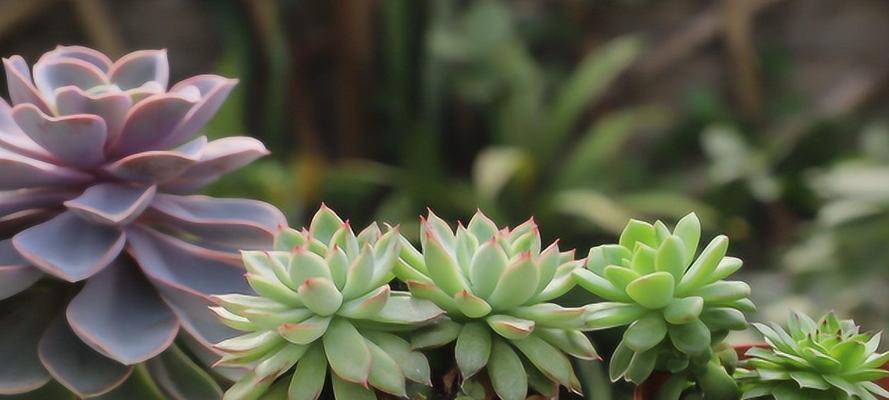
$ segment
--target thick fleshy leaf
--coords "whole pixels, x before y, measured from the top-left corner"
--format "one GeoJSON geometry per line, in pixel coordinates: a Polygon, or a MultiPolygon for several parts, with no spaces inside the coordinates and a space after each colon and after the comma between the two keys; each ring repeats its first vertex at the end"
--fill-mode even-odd
{"type": "Polygon", "coordinates": [[[535,321],[538,326],[543,326],[552,328],[571,329],[581,329],[585,324],[587,311],[584,307],[568,308],[551,303],[540,303],[516,308],[510,311],[511,315],[521,318],[535,321]]]}
{"type": "Polygon", "coordinates": [[[344,298],[350,300],[366,294],[370,287],[374,275],[375,263],[373,253],[373,249],[370,245],[366,245],[361,251],[357,258],[353,259],[346,272],[346,279],[343,287],[342,292],[344,298]]]}
{"type": "Polygon", "coordinates": [[[334,373],[331,378],[335,400],[376,400],[377,397],[373,390],[369,388],[366,384],[360,384],[351,382],[341,378],[334,373]]]}
{"type": "Polygon", "coordinates": [[[468,284],[456,260],[432,231],[428,230],[425,242],[424,251],[425,264],[429,272],[429,277],[433,279],[438,287],[450,296],[454,296],[459,291],[468,289],[468,284]]]}
{"type": "Polygon", "coordinates": [[[72,58],[85,61],[97,67],[100,71],[107,72],[113,62],[104,54],[96,50],[82,46],[72,45],[74,46],[64,46],[60,45],[46,54],[47,59],[51,59],[72,58]]]}
{"type": "Polygon", "coordinates": [[[155,186],[136,186],[114,183],[102,183],[90,187],[78,197],[63,203],[70,211],[88,220],[101,224],[119,226],[128,224],[140,216],[142,212],[146,209],[154,197],[156,190],[155,186]]]}
{"type": "Polygon", "coordinates": [[[50,325],[40,340],[38,354],[43,364],[54,379],[81,397],[91,397],[109,392],[123,382],[132,371],[132,367],[126,366],[99,354],[85,344],[74,333],[63,316],[59,316],[50,325]]]}
{"type": "Polygon", "coordinates": [[[418,332],[411,337],[411,347],[414,349],[421,349],[438,347],[449,343],[458,338],[462,328],[460,324],[449,320],[445,320],[430,327],[418,332]]]}
{"type": "Polygon", "coordinates": [[[69,191],[37,188],[39,189],[22,189],[11,191],[4,191],[0,192],[0,215],[4,216],[21,211],[35,209],[45,209],[58,208],[65,201],[77,197],[80,193],[74,190],[69,191]]]}
{"type": "Polygon", "coordinates": [[[181,174],[185,170],[197,162],[207,143],[207,138],[202,136],[173,150],[155,150],[136,153],[122,158],[104,167],[104,171],[114,176],[124,180],[147,183],[162,183],[181,174]]]}
{"type": "Polygon", "coordinates": [[[169,66],[166,50],[140,50],[125,55],[116,61],[108,70],[108,76],[111,82],[124,90],[136,88],[141,86],[149,82],[155,82],[166,88],[169,78],[169,66]]]}
{"type": "Polygon", "coordinates": [[[374,321],[391,324],[408,325],[419,325],[436,321],[444,315],[444,311],[439,308],[432,302],[427,300],[415,298],[407,295],[403,292],[391,292],[391,293],[385,305],[373,319],[374,321]]]}
{"type": "Polygon", "coordinates": [[[658,345],[664,339],[667,334],[667,325],[659,313],[651,313],[646,316],[633,323],[625,332],[623,338],[623,343],[630,349],[638,353],[646,351],[658,345]]]}
{"type": "Polygon", "coordinates": [[[152,215],[157,217],[160,223],[195,235],[205,240],[231,245],[246,249],[262,249],[271,248],[275,234],[280,226],[286,226],[286,220],[282,213],[271,205],[259,201],[243,199],[221,199],[203,196],[181,196],[158,194],[150,207],[152,215]]]}
{"type": "Polygon", "coordinates": [[[683,295],[703,284],[715,270],[725,255],[728,247],[728,237],[721,235],[714,238],[704,249],[698,257],[689,268],[682,280],[678,283],[676,292],[680,295],[683,295]]]}
{"type": "Polygon", "coordinates": [[[200,99],[189,112],[169,137],[166,144],[177,144],[185,140],[196,132],[208,122],[217,112],[233,88],[239,82],[235,79],[230,79],[214,75],[198,75],[179,82],[170,89],[170,93],[181,93],[198,92],[200,99]]]}
{"type": "Polygon", "coordinates": [[[256,400],[261,398],[269,389],[273,382],[272,380],[262,380],[257,378],[253,372],[248,372],[230,387],[228,389],[225,393],[223,399],[226,400],[256,400]]]}
{"type": "Polygon", "coordinates": [[[269,152],[261,142],[253,138],[247,137],[227,137],[211,141],[207,144],[199,160],[188,168],[178,176],[164,186],[176,190],[194,190],[216,181],[219,177],[241,168],[259,158],[269,154],[269,152]]]}
{"type": "Polygon", "coordinates": [[[586,325],[588,329],[596,330],[605,329],[626,325],[637,320],[649,312],[649,310],[636,304],[602,302],[604,303],[596,303],[585,306],[587,312],[586,321],[586,325]]]}
{"type": "Polygon", "coordinates": [[[110,150],[113,156],[124,156],[138,152],[160,149],[174,132],[176,126],[182,122],[189,111],[195,103],[192,99],[177,95],[169,95],[165,94],[152,96],[137,103],[129,110],[120,135],[115,142],[111,144],[110,150]]]}
{"type": "Polygon", "coordinates": [[[364,296],[354,299],[343,304],[337,312],[338,315],[353,319],[370,319],[378,315],[385,306],[388,301],[391,289],[387,286],[381,286],[381,287],[368,293],[364,296]]]}
{"type": "Polygon", "coordinates": [[[96,115],[82,114],[58,117],[53,117],[45,114],[32,104],[22,104],[14,107],[12,111],[13,117],[26,135],[64,164],[84,168],[94,167],[105,160],[104,148],[107,137],[106,122],[96,115]]]}
{"type": "Polygon", "coordinates": [[[457,293],[454,298],[455,303],[463,314],[471,318],[480,318],[490,313],[492,309],[490,305],[483,299],[474,295],[467,290],[464,290],[457,293]]]}
{"type": "Polygon", "coordinates": [[[567,354],[583,360],[593,360],[600,359],[599,355],[587,336],[581,332],[576,330],[537,328],[533,334],[538,336],[567,354]]]}
{"type": "Polygon", "coordinates": [[[279,326],[277,332],[283,337],[289,341],[296,344],[304,345],[312,343],[326,333],[331,323],[331,317],[326,317],[314,316],[297,323],[285,323],[279,326]]]}
{"type": "Polygon", "coordinates": [[[494,340],[491,355],[487,369],[494,389],[498,396],[503,400],[524,400],[527,394],[527,375],[519,357],[511,347],[502,340],[494,340]]]}
{"type": "Polygon", "coordinates": [[[4,149],[0,149],[0,167],[5,172],[0,178],[0,190],[11,190],[47,186],[53,186],[72,187],[89,181],[93,179],[87,174],[76,170],[58,166],[45,162],[23,156],[4,149]]]}
{"type": "Polygon", "coordinates": [[[534,321],[526,320],[506,315],[491,315],[484,319],[494,331],[501,336],[508,339],[521,339],[526,337],[532,333],[535,328],[535,324],[534,321]]]}
{"type": "Polygon", "coordinates": [[[56,89],[67,86],[74,86],[84,90],[105,85],[109,83],[104,73],[93,64],[79,59],[69,58],[54,59],[49,52],[33,65],[34,83],[44,99],[53,99],[56,89]]]}
{"type": "Polygon", "coordinates": [[[346,320],[341,318],[333,318],[323,338],[324,349],[331,368],[338,377],[350,382],[366,385],[372,362],[372,356],[364,339],[354,326],[346,320]]]}
{"type": "Polygon", "coordinates": [[[329,316],[336,312],[341,306],[343,301],[343,297],[334,284],[329,279],[321,278],[308,278],[298,287],[298,292],[304,305],[315,313],[321,316],[329,316]]]}
{"type": "Polygon", "coordinates": [[[56,92],[56,110],[58,115],[67,116],[81,114],[88,114],[97,116],[105,122],[107,135],[106,144],[114,142],[119,136],[128,111],[133,104],[131,98],[126,93],[112,91],[96,94],[92,94],[73,86],[61,88],[56,92]]]}
{"type": "Polygon", "coordinates": [[[650,309],[658,309],[666,306],[673,300],[674,286],[675,281],[672,274],[665,272],[657,272],[640,277],[629,284],[626,289],[627,294],[640,305],[650,309]]]}
{"type": "Polygon", "coordinates": [[[176,335],[179,326],[176,316],[160,298],[136,267],[124,261],[114,263],[90,279],[81,291],[70,302],[66,312],[68,321],[75,332],[81,339],[96,351],[123,364],[132,365],[146,360],[159,354],[171,344],[176,335]]]}
{"type": "Polygon", "coordinates": [[[624,291],[619,289],[606,279],[586,269],[575,269],[572,273],[576,283],[585,289],[600,297],[607,300],[621,302],[631,302],[630,298],[624,291]]]}
{"type": "Polygon", "coordinates": [[[292,343],[285,346],[281,349],[264,358],[256,364],[254,371],[259,378],[266,379],[275,379],[287,372],[299,361],[309,348],[309,345],[297,345],[292,343]]]}
{"type": "Polygon", "coordinates": [[[177,346],[173,345],[164,352],[145,363],[152,378],[165,395],[172,399],[179,400],[202,399],[212,400],[222,398],[222,390],[209,374],[196,364],[177,346]]]}
{"type": "Polygon", "coordinates": [[[368,379],[368,383],[372,386],[382,391],[402,398],[406,397],[405,377],[401,370],[399,363],[391,356],[373,342],[365,339],[366,344],[371,353],[372,361],[372,365],[368,379]]]}
{"type": "Polygon", "coordinates": [[[325,383],[327,371],[327,362],[323,347],[320,343],[311,346],[303,356],[296,367],[289,386],[288,395],[288,400],[314,400],[318,399],[325,383]]]}
{"type": "Polygon", "coordinates": [[[570,360],[558,349],[535,335],[531,335],[524,339],[511,341],[512,344],[521,351],[536,368],[542,372],[550,379],[566,387],[570,387],[573,376],[573,370],[570,360]]]}
{"type": "Polygon", "coordinates": [[[398,361],[400,368],[407,379],[427,386],[431,386],[430,368],[428,360],[420,351],[412,351],[410,343],[400,337],[390,333],[371,331],[361,332],[366,338],[378,346],[393,358],[398,361]]]}
{"type": "Polygon", "coordinates": [[[28,135],[24,133],[15,121],[12,115],[12,109],[7,102],[0,97],[0,147],[10,150],[16,153],[40,160],[50,162],[55,158],[39,145],[32,140],[28,135]]]}
{"type": "Polygon", "coordinates": [[[37,350],[39,341],[49,321],[54,317],[55,306],[53,297],[38,291],[29,291],[0,303],[0,335],[0,357],[3,361],[0,365],[0,395],[24,393],[41,387],[50,380],[50,376],[44,368],[39,359],[37,350]]]}
{"type": "Polygon", "coordinates": [[[35,104],[43,111],[48,113],[51,112],[49,105],[45,102],[32,82],[30,70],[26,61],[21,56],[15,55],[9,58],[3,58],[10,98],[14,105],[25,103],[35,104]]]}
{"type": "Polygon", "coordinates": [[[700,297],[686,297],[688,298],[674,299],[666,308],[663,315],[666,321],[675,325],[691,322],[698,318],[703,310],[704,300],[700,297]]]}
{"type": "Polygon", "coordinates": [[[690,292],[693,295],[702,297],[706,303],[717,303],[721,304],[732,301],[746,298],[750,295],[751,289],[747,283],[739,281],[719,281],[699,288],[690,292]]]}
{"type": "Polygon", "coordinates": [[[684,274],[686,268],[690,260],[686,258],[686,248],[681,239],[677,236],[668,236],[663,242],[657,250],[655,262],[655,269],[658,271],[667,272],[673,275],[675,281],[681,280],[684,274]]]}
{"type": "Polygon", "coordinates": [[[515,258],[503,272],[494,290],[488,298],[488,302],[494,310],[507,310],[523,304],[533,297],[538,284],[539,277],[538,270],[531,257],[531,254],[526,252],[515,258]]]}
{"type": "Polygon", "coordinates": [[[491,352],[492,342],[491,334],[489,329],[485,324],[478,322],[472,322],[464,325],[457,339],[455,349],[455,358],[463,379],[467,379],[473,376],[487,364],[491,352]]]}
{"type": "Polygon", "coordinates": [[[676,348],[684,353],[694,356],[706,353],[710,348],[711,333],[707,326],[701,321],[697,319],[681,325],[672,325],[668,328],[671,341],[676,348]]]}
{"type": "Polygon", "coordinates": [[[631,250],[635,248],[636,243],[641,243],[651,247],[657,247],[656,231],[652,225],[642,221],[631,219],[627,224],[620,237],[619,244],[624,247],[631,250]]]}
{"type": "Polygon", "coordinates": [[[32,285],[44,275],[39,270],[30,266],[27,261],[22,258],[14,248],[10,240],[0,241],[0,301],[21,292],[32,285]]]}
{"type": "Polygon", "coordinates": [[[656,365],[658,351],[655,349],[647,351],[634,353],[625,374],[626,380],[635,384],[638,385],[642,384],[652,373],[656,365]]]}
{"type": "Polygon", "coordinates": [[[602,275],[617,288],[621,290],[625,290],[629,283],[639,278],[641,275],[632,269],[615,265],[610,265],[603,268],[602,275]]]}
{"type": "Polygon", "coordinates": [[[694,258],[701,234],[701,227],[699,219],[695,213],[691,213],[680,219],[674,230],[674,234],[680,238],[685,247],[685,260],[690,262],[694,258]]]}
{"type": "Polygon", "coordinates": [[[164,298],[171,306],[178,316],[183,328],[206,344],[218,342],[233,331],[222,325],[213,314],[207,312],[207,307],[215,304],[209,298],[209,294],[228,293],[251,293],[251,290],[243,278],[243,269],[236,254],[222,253],[188,243],[172,237],[151,230],[129,228],[128,233],[129,251],[146,275],[159,290],[164,298]]]}
{"type": "Polygon", "coordinates": [[[48,273],[71,282],[76,282],[91,276],[109,264],[122,251],[125,241],[125,236],[122,231],[112,227],[98,225],[88,222],[69,212],[65,212],[48,221],[21,232],[13,238],[13,243],[17,251],[32,263],[48,273]],[[65,238],[77,238],[77,240],[70,240],[65,238]]]}

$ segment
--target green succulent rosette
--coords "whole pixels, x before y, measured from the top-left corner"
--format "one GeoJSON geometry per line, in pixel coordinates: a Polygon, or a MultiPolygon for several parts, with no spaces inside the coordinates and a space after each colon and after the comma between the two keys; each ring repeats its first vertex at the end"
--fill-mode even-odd
{"type": "Polygon", "coordinates": [[[853,320],[840,320],[832,313],[826,315],[816,322],[803,313],[792,313],[786,330],[774,323],[769,325],[754,323],[754,327],[762,334],[769,348],[751,348],[746,354],[748,358],[734,374],[741,383],[744,399],[817,400],[871,400],[889,398],[889,391],[873,382],[889,376],[889,371],[882,369],[889,360],[889,352],[878,353],[881,334],[862,333],[853,320]]]}
{"type": "Polygon", "coordinates": [[[660,221],[653,224],[635,220],[630,221],[620,236],[619,243],[594,247],[590,250],[585,269],[577,269],[573,273],[578,285],[607,301],[588,306],[587,328],[604,329],[629,325],[610,362],[610,375],[613,382],[622,378],[639,385],[656,369],[669,372],[677,393],[681,393],[692,380],[704,386],[726,387],[727,398],[731,398],[733,382],[718,362],[712,345],[722,341],[729,331],[746,329],[748,324],[744,313],[756,309],[749,299],[750,288],[746,283],[723,280],[743,266],[740,259],[726,256],[728,237],[719,235],[697,254],[701,232],[700,222],[693,213],[680,220],[672,232],[660,221]]]}
{"type": "Polygon", "coordinates": [[[401,243],[397,229],[390,228],[384,233],[374,224],[355,235],[349,225],[323,204],[312,220],[308,230],[283,229],[276,238],[275,251],[257,251],[243,252],[247,280],[258,295],[229,294],[214,297],[219,307],[212,308],[225,324],[248,333],[219,343],[215,346],[224,353],[220,366],[246,366],[250,371],[225,393],[225,399],[257,399],[269,392],[291,400],[317,399],[322,391],[329,371],[335,398],[339,400],[376,399],[378,391],[401,397],[406,397],[406,380],[430,385],[430,370],[426,358],[393,332],[411,329],[443,318],[443,311],[429,301],[412,298],[409,293],[392,291],[388,284],[394,277],[392,270],[398,256],[401,243]]]}
{"type": "Polygon", "coordinates": [[[421,349],[443,346],[455,341],[456,363],[465,383],[485,369],[497,396],[506,400],[526,399],[529,386],[546,397],[556,395],[560,384],[578,392],[580,387],[568,356],[591,360],[598,357],[593,345],[582,332],[586,321],[584,308],[565,308],[550,302],[570,290],[574,285],[571,272],[581,264],[574,260],[573,252],[560,252],[556,242],[543,250],[537,225],[531,220],[512,229],[500,229],[480,211],[474,215],[467,226],[459,225],[455,231],[444,221],[430,211],[427,218],[421,218],[421,252],[405,240],[395,272],[415,297],[430,300],[446,311],[450,319],[423,330],[412,337],[412,347],[421,349]]]}

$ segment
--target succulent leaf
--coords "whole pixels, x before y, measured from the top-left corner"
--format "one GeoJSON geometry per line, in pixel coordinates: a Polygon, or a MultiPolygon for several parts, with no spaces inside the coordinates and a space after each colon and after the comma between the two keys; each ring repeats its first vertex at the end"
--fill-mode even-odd
{"type": "MultiPolygon", "coordinates": [[[[729,330],[743,330],[748,326],[744,313],[756,309],[749,299],[750,287],[742,282],[722,281],[742,266],[741,259],[726,256],[729,240],[724,236],[717,236],[697,255],[697,248],[701,235],[700,221],[693,213],[680,220],[672,231],[661,221],[651,224],[631,219],[621,235],[618,244],[602,245],[590,249],[585,268],[573,271],[573,277],[579,286],[609,301],[586,306],[588,329],[603,329],[629,325],[611,362],[610,374],[612,379],[623,379],[639,384],[656,368],[665,368],[672,373],[705,370],[714,354],[710,348],[723,339],[729,330]]],[[[695,373],[688,373],[688,381],[698,382],[702,377],[695,373]]]]}
{"type": "Polygon", "coordinates": [[[876,352],[880,334],[861,333],[852,320],[838,320],[834,314],[826,314],[817,323],[805,314],[793,312],[790,318],[786,330],[779,326],[754,325],[769,343],[770,348],[752,348],[747,352],[748,357],[735,372],[735,377],[739,382],[746,398],[753,398],[771,396],[776,397],[784,395],[787,388],[812,396],[829,399],[852,398],[870,399],[875,398],[889,398],[887,391],[872,382],[889,376],[889,371],[880,368],[889,360],[889,352],[881,354],[876,352]]]}
{"type": "MultiPolygon", "coordinates": [[[[418,251],[407,241],[401,240],[400,259],[393,272],[401,280],[406,282],[411,293],[417,298],[431,301],[447,312],[449,319],[412,334],[413,348],[439,347],[456,341],[455,356],[462,377],[469,379],[485,368],[498,396],[504,399],[524,397],[528,389],[528,378],[524,370],[541,379],[533,387],[549,393],[559,384],[575,390],[578,386],[566,354],[588,359],[598,358],[590,340],[580,331],[590,328],[586,308],[566,308],[547,302],[565,294],[575,285],[574,271],[581,273],[573,251],[561,252],[556,242],[544,248],[537,224],[531,219],[511,229],[501,229],[479,210],[465,228],[459,224],[455,231],[444,220],[432,213],[421,219],[420,245],[423,251],[418,251]],[[506,347],[511,353],[494,359],[499,347],[506,347]],[[527,358],[536,357],[526,365],[513,349],[518,349],[527,358]],[[516,381],[519,377],[505,376],[521,370],[521,382],[516,381]],[[518,347],[514,341],[522,341],[524,348],[518,347]]],[[[616,288],[606,279],[594,275],[592,285],[601,284],[622,300],[629,299],[625,292],[616,288]]]]}
{"type": "MultiPolygon", "coordinates": [[[[333,393],[338,399],[376,398],[374,389],[401,397],[406,395],[406,378],[429,384],[429,366],[423,355],[412,350],[408,342],[389,332],[412,329],[439,320],[443,313],[434,303],[392,290],[388,285],[401,241],[392,227],[384,234],[375,225],[365,229],[357,236],[353,234],[349,225],[325,205],[314,216],[308,230],[281,229],[275,244],[279,251],[243,253],[248,272],[247,278],[260,296],[229,294],[214,297],[223,310],[215,310],[228,325],[249,332],[238,340],[223,341],[216,346],[225,353],[223,360],[228,365],[251,366],[252,372],[240,380],[226,393],[229,398],[256,398],[271,394],[269,387],[282,390],[283,380],[290,379],[289,396],[296,399],[314,399],[321,395],[328,367],[332,373],[333,393]],[[250,379],[279,382],[274,385],[245,382],[250,379]]],[[[445,329],[449,320],[433,326],[445,329]]],[[[449,343],[455,334],[440,341],[449,343]]],[[[430,334],[429,341],[439,340],[430,334]]]]}

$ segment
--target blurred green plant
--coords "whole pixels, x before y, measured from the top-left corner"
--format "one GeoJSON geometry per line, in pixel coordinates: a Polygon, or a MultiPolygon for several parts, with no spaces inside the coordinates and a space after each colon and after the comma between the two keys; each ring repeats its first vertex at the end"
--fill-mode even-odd
{"type": "MultiPolygon", "coordinates": [[[[401,144],[411,154],[399,168],[368,168],[368,164],[334,166],[331,173],[342,178],[354,176],[368,188],[367,198],[374,192],[372,180],[392,187],[375,211],[377,218],[414,225],[416,210],[428,204],[448,214],[470,216],[479,206],[498,219],[517,223],[532,213],[543,223],[580,220],[606,231],[618,233],[630,215],[677,218],[694,209],[709,215],[711,209],[667,183],[640,180],[638,160],[633,153],[641,150],[629,144],[669,123],[669,113],[656,106],[629,106],[603,112],[589,124],[587,117],[644,48],[641,39],[630,36],[611,40],[583,57],[576,68],[563,77],[533,59],[512,7],[498,1],[475,2],[459,12],[447,0],[430,6],[431,15],[422,52],[425,61],[419,86],[422,102],[419,121],[404,122],[417,129],[417,134],[435,142],[418,144],[408,137],[401,144]],[[490,144],[475,155],[467,179],[451,173],[440,161],[445,153],[451,158],[458,149],[446,147],[441,120],[448,110],[441,100],[447,96],[455,96],[458,104],[477,112],[482,124],[491,133],[490,144]],[[365,178],[376,173],[374,180],[365,178]]],[[[327,186],[331,197],[343,187],[356,187],[341,180],[335,187],[327,186]]],[[[401,18],[404,13],[392,12],[389,18],[401,18]]],[[[398,26],[395,20],[386,24],[398,26]]]]}

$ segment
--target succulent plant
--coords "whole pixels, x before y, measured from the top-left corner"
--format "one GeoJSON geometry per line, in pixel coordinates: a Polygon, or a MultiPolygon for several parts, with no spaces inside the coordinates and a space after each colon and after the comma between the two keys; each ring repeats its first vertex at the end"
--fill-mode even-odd
{"type": "MultiPolygon", "coordinates": [[[[271,248],[274,234],[287,221],[277,209],[259,201],[184,195],[268,153],[259,141],[243,136],[210,141],[195,134],[217,110],[237,81],[213,75],[190,77],[168,88],[169,69],[165,50],[139,50],[113,61],[99,51],[77,46],[61,46],[41,56],[31,70],[20,55],[3,59],[12,107],[0,98],[0,230],[6,240],[0,241],[0,309],[0,323],[4,328],[0,334],[0,394],[28,392],[54,378],[79,396],[92,396],[107,392],[126,379],[136,365],[165,353],[180,332],[195,354],[208,360],[215,357],[210,345],[233,333],[206,312],[210,293],[251,292],[244,282],[236,248],[271,248]]],[[[157,380],[169,394],[179,373],[157,380]]]]}
{"type": "Polygon", "coordinates": [[[537,226],[530,220],[512,229],[498,229],[494,222],[479,211],[472,218],[466,227],[459,225],[455,231],[444,221],[430,211],[427,218],[421,218],[421,253],[405,240],[395,272],[400,279],[406,282],[411,293],[416,297],[430,300],[446,311],[450,318],[414,335],[411,342],[414,348],[432,348],[455,342],[455,357],[458,368],[465,382],[485,368],[496,395],[505,400],[525,399],[529,384],[543,395],[554,396],[560,384],[578,392],[579,385],[568,356],[591,360],[598,357],[592,344],[581,331],[585,322],[585,310],[581,308],[565,308],[549,302],[565,293],[574,286],[570,272],[580,265],[573,259],[573,251],[561,253],[556,242],[541,251],[541,239],[537,226]]]}
{"type": "Polygon", "coordinates": [[[889,371],[881,369],[889,360],[889,352],[881,353],[877,351],[882,334],[862,333],[853,320],[840,320],[831,312],[816,322],[805,314],[793,312],[790,317],[786,331],[777,324],[753,324],[766,340],[768,348],[751,348],[746,354],[748,358],[734,374],[742,384],[743,399],[763,398],[786,399],[819,399],[830,400],[851,399],[872,400],[878,398],[889,398],[889,391],[877,385],[875,381],[889,376],[889,371]]]}
{"type": "MultiPolygon", "coordinates": [[[[687,381],[684,375],[687,371],[703,387],[725,387],[728,398],[732,397],[734,383],[718,364],[711,344],[720,342],[730,330],[743,330],[748,326],[744,312],[755,310],[749,298],[750,288],[746,283],[722,280],[741,268],[741,259],[726,256],[728,237],[718,235],[695,257],[701,234],[700,222],[693,213],[680,220],[672,232],[660,221],[653,224],[635,220],[630,221],[620,236],[619,243],[594,247],[590,250],[585,269],[577,269],[573,273],[578,285],[608,301],[589,305],[587,328],[603,329],[629,325],[610,362],[610,376],[613,381],[623,378],[639,385],[658,367],[674,374],[673,385],[684,389],[687,381]]],[[[707,392],[711,398],[717,398],[717,388],[707,392]]]]}
{"type": "Polygon", "coordinates": [[[444,317],[444,312],[429,301],[412,298],[408,292],[392,291],[389,286],[401,243],[398,229],[389,227],[384,234],[375,223],[355,235],[349,225],[323,204],[307,230],[286,229],[277,236],[274,251],[245,251],[243,255],[248,281],[259,296],[235,294],[215,296],[219,306],[212,308],[227,325],[248,333],[219,343],[216,347],[227,353],[220,362],[225,365],[250,365],[252,370],[226,392],[225,399],[254,399],[263,395],[274,384],[292,400],[318,398],[323,388],[329,366],[335,398],[342,400],[375,399],[374,389],[400,397],[406,394],[405,380],[431,385],[429,365],[424,356],[395,333],[434,322],[444,317]]]}

